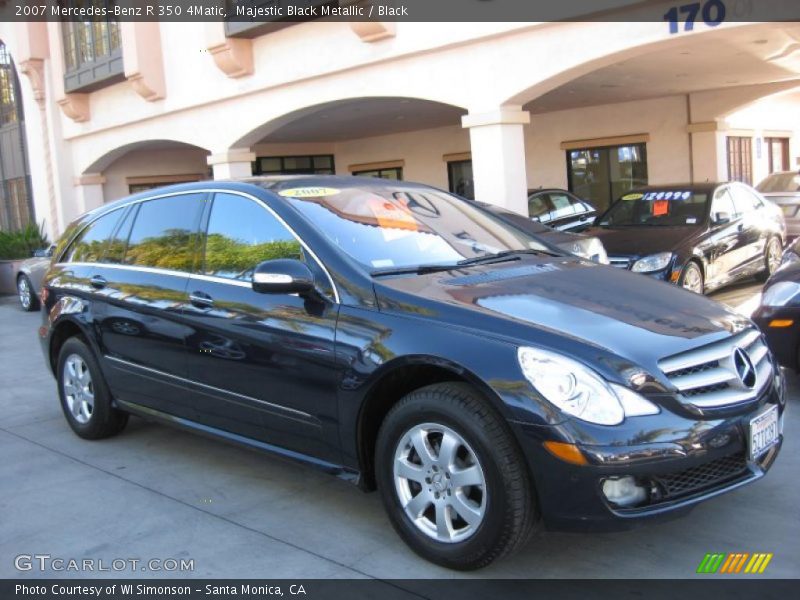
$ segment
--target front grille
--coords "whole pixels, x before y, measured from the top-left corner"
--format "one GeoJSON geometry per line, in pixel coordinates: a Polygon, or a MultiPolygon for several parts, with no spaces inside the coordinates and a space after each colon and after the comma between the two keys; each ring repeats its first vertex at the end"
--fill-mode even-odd
{"type": "Polygon", "coordinates": [[[611,266],[618,268],[628,269],[630,266],[630,259],[625,257],[619,257],[609,256],[608,259],[611,266]]]}
{"type": "Polygon", "coordinates": [[[744,452],[738,454],[727,456],[680,472],[654,477],[653,481],[659,492],[654,499],[651,495],[651,501],[669,501],[701,491],[708,488],[717,486],[740,477],[749,471],[744,452]]]}
{"type": "Polygon", "coordinates": [[[683,403],[702,409],[724,407],[750,401],[756,398],[769,383],[773,374],[773,367],[769,352],[761,334],[755,329],[749,329],[739,334],[705,346],[659,360],[659,367],[679,392],[679,398],[683,403]],[[755,371],[755,379],[750,386],[743,382],[738,373],[733,352],[738,348],[744,350],[751,362],[755,371]]]}

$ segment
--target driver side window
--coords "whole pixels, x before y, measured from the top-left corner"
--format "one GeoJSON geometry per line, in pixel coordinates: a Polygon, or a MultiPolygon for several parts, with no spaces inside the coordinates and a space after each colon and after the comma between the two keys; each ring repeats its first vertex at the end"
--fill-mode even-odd
{"type": "Polygon", "coordinates": [[[275,259],[303,259],[302,246],[288,229],[261,205],[243,196],[221,193],[215,195],[207,227],[203,274],[245,281],[250,281],[255,267],[263,261],[275,259]]]}

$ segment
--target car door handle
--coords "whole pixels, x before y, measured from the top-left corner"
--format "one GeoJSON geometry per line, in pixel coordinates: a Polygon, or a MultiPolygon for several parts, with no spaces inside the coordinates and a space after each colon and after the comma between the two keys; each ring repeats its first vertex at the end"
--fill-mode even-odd
{"type": "Polygon", "coordinates": [[[96,289],[101,289],[105,288],[107,284],[107,280],[103,277],[99,275],[94,275],[90,280],[90,285],[96,289]]]}
{"type": "Polygon", "coordinates": [[[213,306],[214,302],[212,298],[207,294],[202,292],[196,291],[189,294],[189,299],[191,304],[196,307],[201,308],[209,308],[213,306]]]}

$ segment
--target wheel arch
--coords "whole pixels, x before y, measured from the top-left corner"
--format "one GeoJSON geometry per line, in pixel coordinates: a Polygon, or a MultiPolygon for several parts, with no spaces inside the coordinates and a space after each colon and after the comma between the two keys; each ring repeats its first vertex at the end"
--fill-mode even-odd
{"type": "Polygon", "coordinates": [[[71,338],[78,336],[83,338],[97,357],[96,349],[91,341],[91,337],[86,330],[85,324],[79,323],[78,320],[67,317],[61,317],[52,327],[52,331],[50,336],[48,353],[49,363],[52,372],[56,375],[58,357],[61,349],[66,341],[71,338]]]}
{"type": "Polygon", "coordinates": [[[466,383],[476,390],[503,419],[502,401],[486,382],[468,369],[454,362],[438,357],[419,355],[399,358],[385,365],[374,375],[362,399],[358,413],[356,427],[356,439],[361,488],[368,490],[375,489],[374,464],[374,455],[378,432],[381,424],[392,407],[406,395],[416,390],[439,383],[450,382],[466,383]]]}

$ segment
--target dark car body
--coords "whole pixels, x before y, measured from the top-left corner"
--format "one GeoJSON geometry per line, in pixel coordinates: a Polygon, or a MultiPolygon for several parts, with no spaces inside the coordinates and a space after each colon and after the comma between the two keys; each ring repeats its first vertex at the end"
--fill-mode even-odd
{"type": "Polygon", "coordinates": [[[534,236],[563,251],[603,264],[607,264],[608,260],[606,252],[601,241],[596,237],[565,231],[558,230],[514,212],[487,203],[475,202],[480,206],[513,226],[520,228],[534,236]]]}
{"type": "Polygon", "coordinates": [[[566,190],[555,188],[528,190],[528,206],[529,216],[532,220],[546,225],[559,231],[580,232],[591,226],[597,214],[595,207],[585,200],[566,190]]]}
{"type": "Polygon", "coordinates": [[[780,365],[795,371],[800,370],[798,355],[800,351],[800,295],[796,294],[800,291],[800,239],[797,239],[785,249],[781,266],[769,279],[764,286],[760,305],[752,317],[754,321],[765,334],[767,343],[780,365]]]}
{"type": "Polygon", "coordinates": [[[374,449],[380,423],[395,402],[413,390],[442,381],[458,381],[476,390],[502,419],[519,448],[533,483],[538,510],[547,526],[559,529],[617,528],[688,509],[696,503],[763,477],[777,456],[783,435],[764,454],[748,457],[749,423],[768,408],[784,413],[784,383],[753,323],[719,304],[680,289],[572,256],[525,252],[485,263],[424,270],[370,270],[338,246],[337,223],[376,236],[383,230],[323,198],[298,198],[296,189],[389,194],[393,190],[424,195],[436,192],[425,186],[355,177],[263,177],[240,182],[201,182],[145,192],[92,211],[69,226],[46,278],[40,342],[48,365],[55,369],[59,348],[70,336],[83,335],[98,360],[116,406],[126,412],[202,432],[311,464],[371,488],[375,477],[374,449]],[[315,291],[312,295],[258,293],[247,278],[232,279],[200,273],[203,247],[209,257],[208,211],[221,210],[234,198],[250,200],[295,236],[313,272],[315,291]],[[615,426],[594,424],[565,414],[548,401],[523,377],[517,352],[528,346],[569,357],[612,384],[631,390],[655,406],[657,414],[629,417],[615,426]],[[189,205],[193,196],[199,202],[194,231],[171,232],[172,252],[155,256],[145,246],[155,238],[135,237],[142,212],[177,198],[189,205]],[[601,481],[631,475],[647,489],[647,500],[628,508],[612,505],[600,490],[601,481]],[[586,465],[569,464],[544,448],[546,441],[575,444],[585,456],[586,465]],[[752,386],[742,385],[730,357],[737,348],[749,354],[754,370],[752,386]],[[83,244],[90,259],[69,261],[74,248],[83,244]],[[158,268],[132,264],[146,256],[159,261],[158,268]],[[102,226],[99,244],[86,242],[102,226]]]}
{"type": "Polygon", "coordinates": [[[787,225],[787,241],[791,241],[800,236],[800,171],[782,171],[772,173],[758,184],[756,188],[766,199],[775,204],[782,210],[787,225]]]}
{"type": "Polygon", "coordinates": [[[670,252],[671,256],[659,269],[642,271],[654,278],[678,284],[689,263],[697,265],[702,275],[702,290],[708,291],[768,270],[767,250],[772,250],[773,268],[777,267],[785,235],[785,224],[778,210],[747,185],[736,182],[722,183],[686,184],[641,187],[626,193],[605,212],[586,233],[599,237],[605,246],[612,266],[637,271],[637,261],[670,252]],[[649,202],[649,211],[660,202],[672,202],[675,206],[667,224],[656,224],[654,218],[641,218],[642,223],[618,225],[608,223],[609,215],[627,202],[649,202]],[[681,202],[661,200],[674,194],[697,204],[690,216],[680,217],[681,202]]]}

